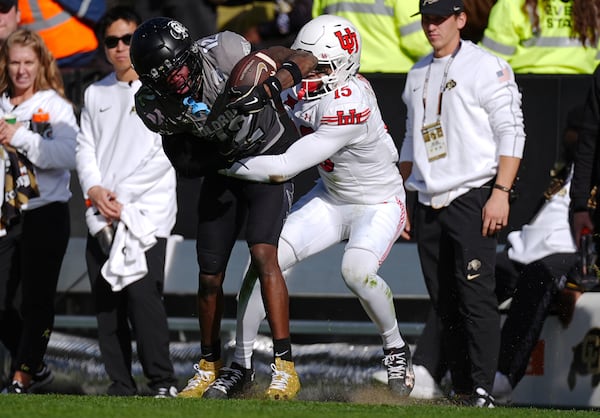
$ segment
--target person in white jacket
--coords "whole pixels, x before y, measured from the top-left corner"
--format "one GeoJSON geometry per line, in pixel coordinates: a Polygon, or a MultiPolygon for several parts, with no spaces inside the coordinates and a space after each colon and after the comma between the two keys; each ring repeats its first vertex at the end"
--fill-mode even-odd
{"type": "Polygon", "coordinates": [[[141,85],[129,59],[129,45],[133,32],[140,23],[140,17],[130,8],[120,6],[108,10],[99,24],[99,33],[103,41],[106,57],[115,70],[101,80],[90,85],[85,92],[76,152],[77,171],[88,209],[86,215],[89,232],[86,248],[86,258],[98,323],[98,339],[106,371],[112,383],[107,390],[108,395],[135,395],[139,391],[131,374],[132,356],[130,322],[135,331],[138,356],[152,394],[158,397],[173,397],[177,395],[177,383],[169,353],[169,332],[163,299],[166,247],[167,240],[175,223],[177,209],[175,172],[162,149],[161,136],[148,130],[135,112],[134,95],[141,85]]]}
{"type": "MultiPolygon", "coordinates": [[[[13,147],[33,164],[40,195],[29,200],[17,225],[8,225],[7,234],[0,239],[0,256],[2,291],[2,304],[12,304],[14,300],[5,300],[5,273],[16,270],[22,293],[21,311],[22,321],[16,317],[7,322],[8,329],[2,322],[2,333],[11,335],[11,342],[16,343],[13,361],[14,375],[5,392],[24,394],[51,380],[52,374],[43,361],[54,323],[54,298],[60,271],[70,234],[70,219],[68,202],[72,194],[69,189],[70,171],[75,168],[75,151],[78,128],[73,107],[65,98],[62,80],[55,61],[42,40],[35,32],[20,29],[9,35],[0,52],[0,115],[12,114],[17,123],[7,123],[5,119],[0,120],[0,143],[4,148],[13,147]],[[36,131],[37,127],[31,122],[33,115],[41,110],[49,115],[50,129],[36,131]]],[[[16,293],[12,290],[8,296],[14,298],[16,293]]]]}
{"type": "MultiPolygon", "coordinates": [[[[581,267],[581,258],[574,240],[569,222],[569,210],[571,202],[569,193],[573,176],[573,168],[579,133],[582,123],[583,106],[576,106],[568,113],[567,126],[563,138],[562,153],[551,171],[551,180],[539,201],[537,209],[530,220],[519,229],[508,233],[506,246],[497,254],[495,271],[496,277],[496,294],[499,305],[505,305],[509,299],[510,303],[502,328],[499,360],[492,393],[498,403],[509,402],[512,391],[524,377],[533,352],[537,345],[545,320],[553,308],[560,307],[565,301],[563,289],[568,289],[567,294],[573,289],[579,290],[578,281],[585,276],[581,267]]],[[[440,326],[436,316],[431,314],[417,343],[417,347],[413,358],[417,384],[411,395],[423,398],[433,398],[442,395],[439,384],[447,370],[445,359],[447,350],[442,343],[440,326]]],[[[564,326],[571,320],[568,310],[558,309],[559,317],[564,326]]]]}
{"type": "Polygon", "coordinates": [[[466,26],[467,18],[462,0],[420,0],[421,27],[433,48],[433,52],[415,64],[408,74],[402,98],[407,107],[406,133],[400,153],[400,166],[407,190],[417,191],[417,202],[414,215],[415,231],[421,267],[433,308],[443,324],[443,341],[452,357],[449,362],[454,392],[472,406],[493,408],[492,385],[497,364],[500,339],[500,319],[497,307],[494,271],[498,232],[507,225],[510,211],[509,198],[523,153],[525,139],[521,97],[510,66],[503,60],[462,39],[460,31],[466,26]],[[457,378],[465,370],[469,370],[464,379],[457,378]]]}

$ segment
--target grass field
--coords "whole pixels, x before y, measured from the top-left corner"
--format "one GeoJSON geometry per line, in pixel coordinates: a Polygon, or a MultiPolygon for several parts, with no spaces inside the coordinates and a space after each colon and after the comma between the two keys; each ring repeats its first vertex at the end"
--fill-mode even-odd
{"type": "Polygon", "coordinates": [[[499,407],[495,409],[482,409],[430,403],[411,400],[402,402],[382,402],[377,396],[369,399],[369,394],[365,392],[363,401],[349,403],[331,402],[296,401],[280,402],[256,400],[232,400],[226,401],[194,399],[156,399],[149,397],[121,397],[61,395],[0,395],[0,418],[22,417],[91,418],[124,417],[129,418],[195,417],[210,418],[255,418],[259,417],[280,418],[291,418],[302,417],[321,418],[388,417],[392,418],[407,417],[494,417],[526,418],[579,417],[598,417],[598,411],[580,410],[556,410],[536,408],[519,408],[499,407]]]}

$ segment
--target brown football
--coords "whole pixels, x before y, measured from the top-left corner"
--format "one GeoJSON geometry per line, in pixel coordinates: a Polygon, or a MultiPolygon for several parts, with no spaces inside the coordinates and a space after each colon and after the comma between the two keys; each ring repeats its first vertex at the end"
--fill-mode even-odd
{"type": "Polygon", "coordinates": [[[228,82],[231,87],[250,86],[254,86],[263,82],[269,77],[275,74],[277,69],[275,61],[264,53],[265,52],[257,51],[246,56],[239,61],[232,70],[228,82]]]}

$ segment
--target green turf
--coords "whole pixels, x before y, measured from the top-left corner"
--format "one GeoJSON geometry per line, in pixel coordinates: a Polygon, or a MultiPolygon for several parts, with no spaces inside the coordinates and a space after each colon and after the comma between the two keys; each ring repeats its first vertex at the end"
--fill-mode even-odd
{"type": "Polygon", "coordinates": [[[388,417],[392,418],[409,417],[508,417],[512,418],[559,417],[598,417],[598,412],[586,410],[556,410],[536,408],[517,408],[499,407],[493,410],[435,404],[410,400],[403,403],[379,403],[373,398],[351,403],[304,401],[294,401],[280,402],[256,400],[231,400],[227,401],[192,399],[156,399],[149,397],[123,397],[60,395],[0,395],[0,418],[19,417],[102,418],[115,417],[136,418],[187,417],[216,418],[253,418],[257,417],[282,418],[290,418],[303,417],[318,418],[388,417]]]}

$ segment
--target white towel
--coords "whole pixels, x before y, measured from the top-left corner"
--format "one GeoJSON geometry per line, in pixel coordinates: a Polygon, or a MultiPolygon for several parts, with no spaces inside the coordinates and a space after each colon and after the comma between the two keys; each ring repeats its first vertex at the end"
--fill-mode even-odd
{"type": "Polygon", "coordinates": [[[101,271],[104,278],[111,286],[112,290],[116,292],[121,290],[130,284],[144,277],[148,273],[145,252],[157,242],[154,233],[157,228],[148,220],[144,213],[138,210],[134,204],[125,204],[121,212],[121,220],[118,224],[109,258],[103,266],[101,271]]]}
{"type": "Polygon", "coordinates": [[[109,223],[105,217],[99,213],[95,212],[98,210],[92,206],[87,208],[85,215],[87,227],[91,235],[94,236],[101,230],[109,224],[109,223]]]}

